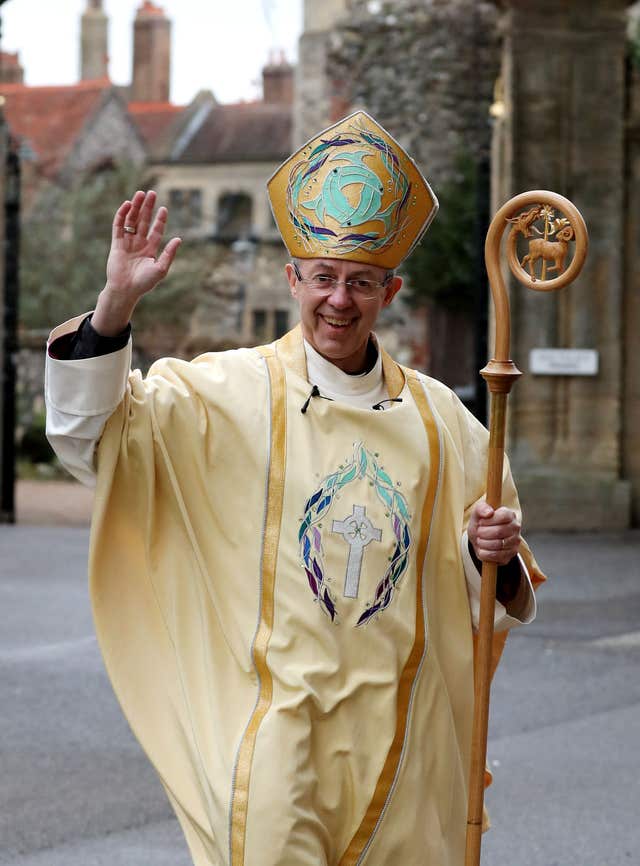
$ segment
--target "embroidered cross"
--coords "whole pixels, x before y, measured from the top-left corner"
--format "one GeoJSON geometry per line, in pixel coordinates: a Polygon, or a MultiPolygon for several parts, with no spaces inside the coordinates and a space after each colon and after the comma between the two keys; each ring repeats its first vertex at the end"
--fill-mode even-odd
{"type": "Polygon", "coordinates": [[[350,546],[345,579],[344,597],[357,598],[361,571],[364,548],[372,541],[381,541],[383,531],[374,527],[371,521],[366,515],[366,509],[362,506],[354,505],[352,514],[341,521],[334,520],[332,524],[332,531],[342,535],[344,539],[350,546]]]}

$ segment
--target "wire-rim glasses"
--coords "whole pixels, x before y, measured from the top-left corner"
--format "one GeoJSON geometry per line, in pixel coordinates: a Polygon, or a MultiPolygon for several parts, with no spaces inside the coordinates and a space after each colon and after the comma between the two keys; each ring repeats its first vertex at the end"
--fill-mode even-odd
{"type": "Polygon", "coordinates": [[[373,300],[380,297],[380,290],[386,287],[393,275],[389,273],[382,282],[360,278],[341,280],[329,274],[320,274],[307,278],[303,277],[296,262],[292,263],[297,280],[307,286],[309,290],[321,294],[331,294],[337,286],[343,283],[352,297],[356,297],[361,300],[373,300]]]}

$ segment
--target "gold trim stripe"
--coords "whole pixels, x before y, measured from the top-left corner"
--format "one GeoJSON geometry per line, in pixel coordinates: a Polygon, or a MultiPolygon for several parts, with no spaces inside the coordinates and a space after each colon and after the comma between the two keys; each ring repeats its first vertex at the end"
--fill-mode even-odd
{"type": "Polygon", "coordinates": [[[273,690],[272,676],[266,659],[273,628],[275,579],[283,504],[286,450],[285,379],[282,365],[274,355],[271,347],[261,347],[259,351],[266,361],[270,382],[271,443],[262,559],[260,620],[252,650],[253,661],[260,683],[259,696],[239,748],[231,810],[231,844],[232,866],[244,866],[245,847],[250,779],[256,739],[259,728],[271,705],[273,690]]]}
{"type": "Polygon", "coordinates": [[[340,861],[338,866],[354,866],[358,862],[380,819],[399,767],[406,734],[409,708],[411,695],[425,649],[425,635],[423,601],[423,572],[432,521],[440,471],[440,443],[437,425],[423,389],[415,371],[402,368],[412,395],[421,416],[427,437],[429,452],[429,480],[421,516],[421,529],[416,558],[416,616],[414,644],[402,672],[399,683],[396,731],[371,801],[360,825],[340,861]]]}
{"type": "Polygon", "coordinates": [[[382,347],[380,348],[382,359],[383,375],[390,399],[395,399],[399,397],[405,385],[405,375],[402,368],[392,359],[382,347]]]}

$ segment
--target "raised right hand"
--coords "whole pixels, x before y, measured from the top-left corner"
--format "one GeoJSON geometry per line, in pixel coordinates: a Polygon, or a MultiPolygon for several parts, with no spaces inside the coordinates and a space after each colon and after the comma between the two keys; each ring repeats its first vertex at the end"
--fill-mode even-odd
{"type": "Polygon", "coordinates": [[[172,238],[166,245],[162,253],[158,255],[167,220],[168,213],[165,207],[159,207],[152,224],[153,212],[157,194],[151,190],[146,193],[138,190],[131,201],[126,201],[118,208],[113,221],[111,247],[107,263],[107,282],[99,297],[92,319],[93,329],[106,336],[114,336],[125,328],[139,299],[154,288],[167,275],[181,242],[181,238],[172,238]],[[124,230],[125,226],[136,228],[135,233],[124,230]]]}

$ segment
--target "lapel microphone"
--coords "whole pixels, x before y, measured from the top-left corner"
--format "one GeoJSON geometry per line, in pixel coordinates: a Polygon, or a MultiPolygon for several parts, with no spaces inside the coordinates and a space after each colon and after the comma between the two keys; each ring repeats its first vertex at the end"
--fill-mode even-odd
{"type": "Polygon", "coordinates": [[[379,402],[373,405],[372,408],[374,410],[384,410],[384,403],[392,403],[396,402],[399,403],[403,402],[402,398],[389,398],[391,399],[386,399],[379,402]]]}

